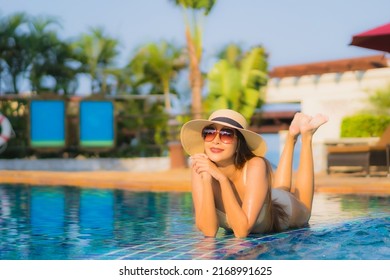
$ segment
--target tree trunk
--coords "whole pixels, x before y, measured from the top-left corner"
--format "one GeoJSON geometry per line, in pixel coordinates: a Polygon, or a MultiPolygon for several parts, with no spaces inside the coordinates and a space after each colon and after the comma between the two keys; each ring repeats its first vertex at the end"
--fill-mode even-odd
{"type": "Polygon", "coordinates": [[[165,105],[165,109],[168,114],[171,114],[171,105],[170,98],[169,85],[169,81],[163,81],[163,87],[164,97],[165,105]]]}
{"type": "Polygon", "coordinates": [[[199,64],[201,59],[202,58],[197,56],[196,49],[194,43],[192,39],[190,30],[188,26],[186,28],[186,36],[187,46],[189,54],[190,64],[189,79],[192,92],[192,110],[193,118],[197,119],[202,117],[202,78],[199,64]]]}
{"type": "Polygon", "coordinates": [[[19,93],[19,90],[17,84],[17,74],[13,74],[12,72],[11,76],[12,84],[14,93],[17,94],[19,93]]]}

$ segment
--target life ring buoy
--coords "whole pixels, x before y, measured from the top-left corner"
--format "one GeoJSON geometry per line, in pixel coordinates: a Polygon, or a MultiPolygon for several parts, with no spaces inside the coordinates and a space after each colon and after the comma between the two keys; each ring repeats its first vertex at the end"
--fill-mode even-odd
{"type": "Polygon", "coordinates": [[[1,129],[0,142],[0,146],[4,145],[10,139],[12,131],[12,127],[10,122],[9,121],[5,116],[0,113],[0,121],[1,129]]]}

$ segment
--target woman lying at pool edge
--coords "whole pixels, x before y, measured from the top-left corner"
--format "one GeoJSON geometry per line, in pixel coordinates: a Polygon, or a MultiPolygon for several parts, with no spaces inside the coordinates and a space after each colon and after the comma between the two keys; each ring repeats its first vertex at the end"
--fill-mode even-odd
{"type": "Polygon", "coordinates": [[[241,114],[232,110],[224,109],[216,111],[206,120],[199,119],[190,121],[183,125],[181,132],[181,140],[183,147],[191,157],[192,194],[195,212],[195,220],[197,228],[206,236],[215,236],[219,227],[233,231],[236,237],[245,237],[251,233],[260,233],[279,232],[287,229],[305,226],[310,220],[314,190],[314,173],[312,147],[312,137],[316,130],[329,119],[325,116],[320,114],[313,117],[300,113],[296,114],[290,126],[285,145],[273,181],[272,177],[272,169],[268,160],[264,158],[266,150],[266,144],[261,136],[247,129],[247,122],[241,114]],[[292,187],[292,166],[294,146],[300,134],[302,142],[299,167],[297,173],[296,184],[292,187]]]}

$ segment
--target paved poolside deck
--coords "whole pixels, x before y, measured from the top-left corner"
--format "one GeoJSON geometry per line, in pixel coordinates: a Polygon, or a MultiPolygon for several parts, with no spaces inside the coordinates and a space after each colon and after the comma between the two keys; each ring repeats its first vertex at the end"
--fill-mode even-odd
{"type": "MultiPolygon", "coordinates": [[[[153,172],[135,172],[113,171],[84,171],[76,172],[54,171],[26,171],[4,170],[0,171],[0,183],[40,185],[61,185],[100,188],[111,188],[126,189],[138,191],[172,191],[185,192],[190,191],[190,169],[172,169],[172,170],[153,172]]],[[[369,177],[363,175],[355,174],[336,173],[329,175],[322,173],[315,176],[316,192],[342,194],[363,194],[390,195],[390,177],[385,176],[385,174],[379,174],[369,177]]]]}

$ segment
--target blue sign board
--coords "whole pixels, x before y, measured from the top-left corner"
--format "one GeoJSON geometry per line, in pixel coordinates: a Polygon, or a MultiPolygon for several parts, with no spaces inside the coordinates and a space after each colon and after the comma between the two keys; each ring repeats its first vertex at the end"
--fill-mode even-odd
{"type": "Polygon", "coordinates": [[[66,119],[65,108],[65,102],[61,100],[32,100],[30,103],[30,145],[33,147],[52,148],[52,147],[65,147],[65,123],[66,119]]]}
{"type": "Polygon", "coordinates": [[[115,138],[114,137],[115,130],[114,129],[114,104],[110,101],[80,101],[80,108],[79,112],[80,116],[80,146],[85,147],[99,147],[97,148],[113,147],[115,138]]]}

